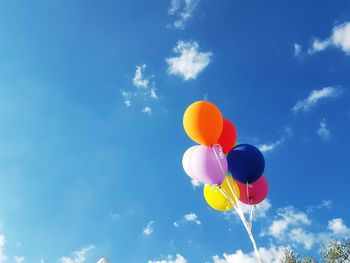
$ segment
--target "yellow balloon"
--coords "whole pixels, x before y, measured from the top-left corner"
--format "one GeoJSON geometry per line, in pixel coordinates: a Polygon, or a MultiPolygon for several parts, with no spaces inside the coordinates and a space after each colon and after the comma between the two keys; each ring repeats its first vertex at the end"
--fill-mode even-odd
{"type": "MultiPolygon", "coordinates": [[[[209,206],[216,210],[224,212],[230,210],[234,207],[233,206],[230,201],[226,198],[225,194],[221,193],[218,186],[214,186],[206,184],[203,189],[203,191],[204,197],[209,206]]],[[[235,200],[231,190],[235,191],[237,198],[239,198],[240,194],[240,192],[238,186],[232,179],[230,176],[226,176],[225,180],[221,183],[222,192],[226,193],[231,199],[235,204],[235,200]]]]}

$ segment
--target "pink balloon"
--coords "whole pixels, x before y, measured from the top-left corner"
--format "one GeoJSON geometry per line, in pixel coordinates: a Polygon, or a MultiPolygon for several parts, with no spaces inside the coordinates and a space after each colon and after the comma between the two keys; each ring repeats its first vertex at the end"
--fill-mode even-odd
{"type": "Polygon", "coordinates": [[[192,178],[197,180],[197,178],[196,178],[191,170],[190,163],[191,163],[191,159],[193,151],[199,146],[197,145],[191,147],[186,150],[183,156],[182,161],[183,168],[187,175],[192,178]]]}
{"type": "Polygon", "coordinates": [[[212,185],[216,184],[220,185],[224,179],[227,171],[227,161],[225,156],[221,150],[217,146],[211,147],[206,146],[202,145],[198,145],[193,151],[191,157],[190,165],[190,169],[193,174],[197,180],[201,181],[204,183],[212,185]]]}
{"type": "Polygon", "coordinates": [[[240,201],[246,204],[253,205],[259,204],[260,203],[267,197],[268,191],[268,183],[265,177],[266,176],[261,176],[259,179],[251,184],[244,184],[237,181],[236,182],[239,188],[240,192],[240,201]]]}

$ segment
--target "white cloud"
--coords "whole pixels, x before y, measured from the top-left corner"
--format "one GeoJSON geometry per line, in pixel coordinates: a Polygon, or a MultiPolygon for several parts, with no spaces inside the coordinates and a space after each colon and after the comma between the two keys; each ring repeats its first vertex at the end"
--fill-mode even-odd
{"type": "Polygon", "coordinates": [[[288,207],[279,210],[277,218],[271,224],[268,230],[268,234],[273,237],[280,241],[287,242],[291,245],[302,245],[307,250],[311,249],[314,244],[318,241],[317,235],[313,233],[308,232],[302,228],[311,224],[311,221],[306,213],[296,210],[292,207],[288,207]]]}
{"type": "Polygon", "coordinates": [[[309,54],[313,54],[324,50],[329,47],[333,46],[339,48],[344,51],[347,55],[350,55],[350,22],[347,22],[340,25],[334,27],[332,31],[332,35],[328,38],[324,40],[315,39],[312,43],[312,45],[308,52],[309,54]]]}
{"type": "Polygon", "coordinates": [[[296,113],[300,111],[304,111],[305,112],[309,110],[313,106],[322,99],[336,97],[341,94],[341,90],[330,86],[329,87],[325,87],[319,90],[312,90],[307,98],[302,100],[297,101],[297,102],[292,109],[293,112],[296,113]]]}
{"type": "Polygon", "coordinates": [[[89,252],[96,247],[92,246],[94,245],[91,245],[87,247],[80,250],[76,251],[70,254],[72,255],[68,257],[62,257],[60,260],[61,263],[82,263],[86,261],[88,252],[89,252]]]}
{"type": "Polygon", "coordinates": [[[199,2],[199,0],[171,0],[169,9],[168,10],[168,14],[176,17],[176,21],[173,24],[174,28],[179,29],[184,29],[186,25],[186,24],[191,17],[193,17],[193,14],[199,2]]]}
{"type": "Polygon", "coordinates": [[[319,206],[319,208],[328,208],[328,209],[332,207],[333,203],[331,200],[323,200],[319,206]]]}
{"type": "Polygon", "coordinates": [[[7,260],[7,256],[3,254],[5,253],[3,251],[6,241],[5,237],[4,235],[0,235],[0,262],[5,262],[7,260]]]}
{"type": "Polygon", "coordinates": [[[278,219],[274,220],[270,226],[268,231],[269,235],[270,235],[276,238],[284,238],[287,231],[290,226],[309,225],[311,224],[311,221],[306,213],[300,211],[296,211],[293,207],[290,206],[282,209],[279,209],[278,215],[278,219]]]}
{"type": "Polygon", "coordinates": [[[294,55],[295,57],[299,57],[300,56],[302,52],[302,48],[300,44],[296,43],[294,45],[294,55]]]}
{"type": "Polygon", "coordinates": [[[194,213],[189,213],[191,214],[186,214],[184,215],[184,219],[189,222],[193,222],[197,224],[197,225],[201,225],[201,221],[199,219],[198,221],[198,216],[194,213]]]}
{"type": "MultiPolygon", "coordinates": [[[[268,200],[270,199],[266,199],[262,202],[254,206],[253,209],[254,220],[261,218],[265,218],[267,215],[267,213],[271,207],[271,202],[268,200]]],[[[250,206],[240,202],[240,205],[244,213],[249,213],[250,209],[250,206]]]]}
{"type": "MultiPolygon", "coordinates": [[[[322,244],[326,244],[331,241],[333,240],[337,240],[349,238],[350,234],[350,229],[344,222],[342,218],[335,218],[328,221],[328,231],[325,231],[317,233],[306,233],[305,231],[303,232],[307,234],[306,239],[312,240],[310,239],[314,236],[314,243],[322,244]]],[[[306,249],[310,249],[309,248],[305,246],[306,249]]]]}
{"type": "Polygon", "coordinates": [[[324,50],[332,43],[329,40],[321,41],[317,39],[315,39],[312,44],[311,50],[310,48],[308,52],[310,54],[311,54],[319,52],[324,50]]]}
{"type": "Polygon", "coordinates": [[[102,258],[98,260],[97,263],[110,263],[110,261],[106,258],[102,258]]]}
{"type": "Polygon", "coordinates": [[[337,236],[342,236],[347,237],[345,236],[350,236],[350,228],[345,225],[343,219],[341,218],[337,218],[330,220],[328,223],[328,228],[332,233],[333,234],[337,236]]]}
{"type": "Polygon", "coordinates": [[[152,109],[149,107],[147,106],[143,108],[142,111],[144,113],[151,115],[152,113],[152,109]]]}
{"type": "MultiPolygon", "coordinates": [[[[341,218],[335,218],[328,221],[328,231],[312,232],[305,228],[311,227],[312,222],[309,218],[307,214],[301,211],[297,211],[294,207],[289,206],[281,209],[279,209],[277,217],[273,220],[268,229],[267,233],[262,233],[262,237],[267,234],[274,238],[275,241],[293,246],[302,245],[304,249],[309,250],[316,244],[325,244],[332,240],[338,240],[342,238],[346,238],[350,236],[350,229],[341,218]]],[[[315,208],[329,207],[331,202],[326,201],[315,208]]],[[[312,211],[312,209],[308,211],[312,211]]]]}
{"type": "Polygon", "coordinates": [[[210,52],[203,52],[199,51],[199,46],[197,42],[192,42],[178,41],[177,45],[173,50],[178,56],[167,58],[166,61],[169,65],[168,69],[168,73],[172,75],[177,75],[181,77],[185,80],[196,79],[199,73],[200,73],[208,66],[211,61],[212,53],[210,52]]]}
{"type": "Polygon", "coordinates": [[[116,219],[120,218],[120,214],[118,213],[110,213],[109,215],[112,219],[116,219]]]}
{"type": "Polygon", "coordinates": [[[276,141],[271,143],[267,143],[258,145],[258,149],[263,153],[266,153],[272,151],[278,146],[282,144],[287,138],[292,136],[293,132],[293,130],[289,127],[285,127],[284,129],[284,133],[285,133],[282,138],[276,141]]]}
{"type": "Polygon", "coordinates": [[[200,187],[204,184],[200,181],[195,179],[191,179],[191,183],[194,189],[198,187],[200,187]]]}
{"type": "Polygon", "coordinates": [[[327,126],[327,123],[325,118],[323,118],[320,123],[320,127],[317,129],[317,133],[324,141],[328,141],[330,139],[331,135],[331,133],[327,126]]]}
{"type": "Polygon", "coordinates": [[[147,66],[146,64],[141,64],[143,65],[137,65],[136,68],[135,74],[133,80],[133,85],[138,88],[147,88],[149,83],[149,80],[143,76],[144,70],[145,70],[147,66]]]}
{"type": "Polygon", "coordinates": [[[178,254],[176,254],[176,258],[172,258],[174,257],[171,255],[168,256],[167,259],[162,260],[158,260],[152,261],[154,260],[149,260],[148,263],[187,263],[187,261],[182,255],[178,254]]]}
{"type": "MultiPolygon", "coordinates": [[[[337,218],[333,219],[328,222],[328,231],[317,233],[312,233],[302,228],[305,226],[309,226],[312,222],[304,212],[297,211],[292,207],[287,207],[279,210],[279,216],[284,220],[284,224],[279,224],[287,227],[282,227],[283,231],[278,232],[283,232],[283,240],[280,235],[276,236],[277,240],[272,240],[272,244],[270,248],[261,247],[259,250],[264,263],[281,263],[283,256],[283,250],[287,247],[277,247],[274,241],[282,241],[289,246],[295,247],[299,245],[303,246],[305,250],[309,250],[316,244],[325,244],[331,240],[335,240],[349,237],[350,233],[350,229],[341,218],[337,218]]],[[[240,250],[238,250],[232,254],[224,253],[222,258],[216,255],[213,258],[214,263],[253,263],[257,262],[254,251],[247,254],[240,250]]]]}
{"type": "Polygon", "coordinates": [[[178,11],[180,8],[181,4],[181,0],[171,0],[169,10],[168,8],[168,13],[171,15],[175,14],[177,10],[178,11]]]}
{"type": "Polygon", "coordinates": [[[322,202],[320,204],[316,205],[308,206],[307,208],[307,212],[312,212],[317,209],[325,209],[323,208],[330,209],[332,206],[333,202],[330,200],[322,200],[322,202]]]}
{"type": "Polygon", "coordinates": [[[122,91],[122,93],[123,101],[126,106],[126,107],[130,107],[131,105],[131,100],[132,94],[133,93],[129,92],[122,91]]]}
{"type": "MultiPolygon", "coordinates": [[[[146,64],[136,65],[136,70],[132,82],[133,86],[137,88],[129,91],[122,90],[121,93],[124,103],[126,107],[131,107],[132,104],[147,103],[153,103],[161,98],[160,97],[157,92],[155,81],[153,80],[154,76],[146,77],[144,76],[144,72],[147,66],[146,64]]],[[[145,106],[142,108],[142,112],[149,114],[153,113],[150,106],[145,106]]]]}
{"type": "Polygon", "coordinates": [[[149,97],[153,99],[158,99],[159,98],[156,92],[156,90],[157,89],[153,88],[150,90],[149,97]]]}
{"type": "MultiPolygon", "coordinates": [[[[213,258],[214,263],[256,263],[257,261],[255,254],[252,252],[248,254],[246,254],[241,250],[237,250],[235,253],[231,254],[224,253],[222,258],[216,255],[213,258]]],[[[258,249],[264,262],[265,263],[280,263],[283,257],[283,248],[278,248],[274,246],[269,247],[271,248],[266,248],[262,247],[258,249]]]]}
{"type": "Polygon", "coordinates": [[[309,233],[304,230],[305,229],[299,228],[294,228],[296,229],[292,229],[288,235],[289,239],[294,242],[294,243],[303,245],[305,249],[310,250],[316,241],[317,239],[315,238],[317,238],[313,233],[309,233]]]}
{"type": "Polygon", "coordinates": [[[150,221],[149,221],[147,225],[143,228],[143,234],[147,236],[150,236],[154,231],[154,223],[156,223],[152,220],[150,221]]]}
{"type": "Polygon", "coordinates": [[[14,256],[14,259],[16,263],[23,263],[25,260],[26,259],[22,256],[14,256]]]}
{"type": "Polygon", "coordinates": [[[197,215],[194,213],[188,213],[190,214],[185,214],[182,219],[173,223],[173,224],[175,227],[179,227],[181,224],[190,223],[194,223],[198,225],[200,225],[202,224],[200,220],[199,220],[197,215]]]}
{"type": "Polygon", "coordinates": [[[258,149],[263,153],[265,153],[273,150],[285,140],[283,139],[281,139],[277,141],[272,143],[266,144],[262,144],[258,145],[258,149]]]}

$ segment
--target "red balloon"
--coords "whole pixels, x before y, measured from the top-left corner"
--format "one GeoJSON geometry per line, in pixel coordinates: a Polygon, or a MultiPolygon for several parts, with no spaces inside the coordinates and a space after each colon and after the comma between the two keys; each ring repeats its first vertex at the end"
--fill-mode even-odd
{"type": "Polygon", "coordinates": [[[223,121],[223,128],[220,136],[217,143],[221,145],[223,152],[226,154],[233,148],[237,139],[237,134],[236,129],[234,126],[228,119],[224,118],[223,121]]]}
{"type": "Polygon", "coordinates": [[[251,184],[244,184],[237,181],[236,182],[239,188],[240,192],[240,198],[239,196],[240,201],[246,204],[253,205],[255,205],[261,203],[266,197],[268,193],[268,184],[266,179],[265,176],[261,176],[259,179],[251,184]]]}

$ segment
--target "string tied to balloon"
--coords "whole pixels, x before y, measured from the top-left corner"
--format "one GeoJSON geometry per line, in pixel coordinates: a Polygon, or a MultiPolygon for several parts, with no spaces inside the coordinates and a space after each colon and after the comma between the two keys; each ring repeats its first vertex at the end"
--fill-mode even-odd
{"type": "MultiPolygon", "coordinates": [[[[251,230],[252,226],[253,217],[253,213],[251,211],[250,214],[249,224],[244,215],[244,213],[242,207],[240,206],[239,199],[236,192],[235,192],[234,188],[226,177],[225,178],[224,180],[226,180],[230,190],[235,200],[235,202],[234,202],[226,191],[226,190],[220,187],[218,188],[220,192],[231,204],[238,214],[248,234],[253,245],[254,250],[259,263],[263,263],[260,253],[257,247],[256,242],[251,230]]],[[[212,147],[215,156],[221,170],[224,175],[226,172],[223,168],[222,166],[219,158],[223,158],[224,156],[221,146],[218,144],[214,144],[212,147]],[[215,147],[217,147],[219,151],[219,156],[218,155],[215,149],[215,147]],[[220,154],[221,152],[222,154],[221,156],[220,154]]],[[[232,183],[233,185],[233,180],[232,183]]]]}
{"type": "MultiPolygon", "coordinates": [[[[233,190],[232,193],[234,197],[236,200],[236,207],[234,202],[231,198],[227,193],[225,189],[219,188],[221,194],[224,195],[231,204],[235,209],[239,216],[245,228],[252,243],[254,250],[256,256],[259,262],[259,263],[263,263],[263,262],[254,237],[251,230],[251,227],[247,221],[244,215],[244,213],[238,202],[238,199],[233,190]]],[[[230,190],[232,190],[231,188],[230,186],[230,190]]]]}

